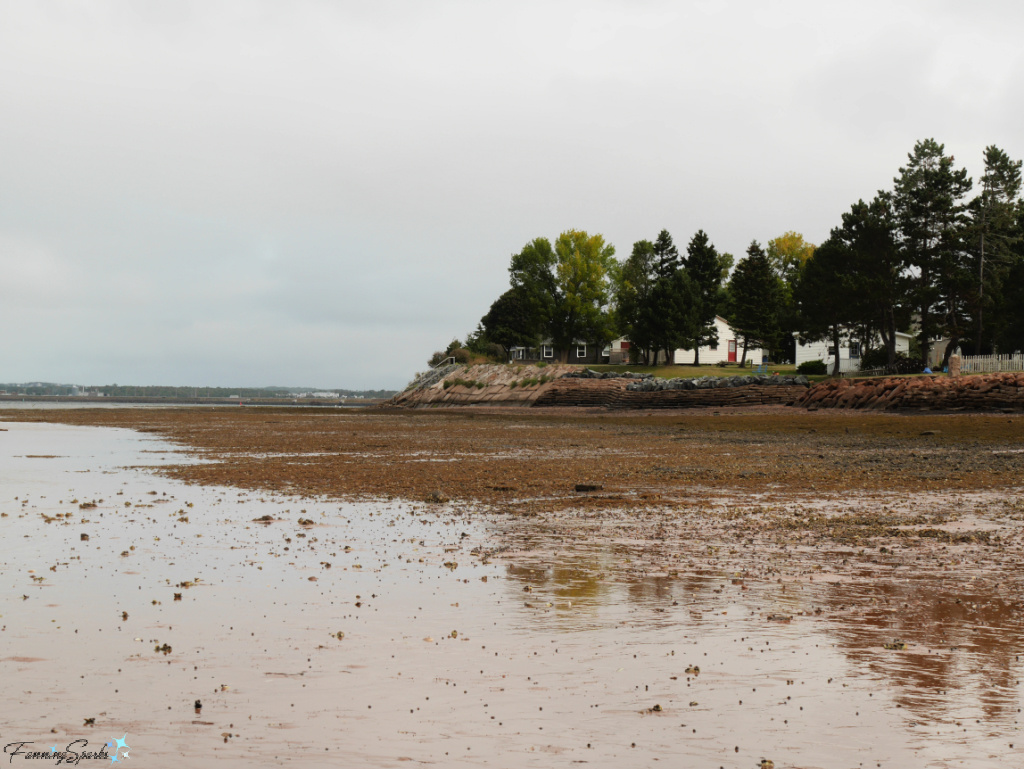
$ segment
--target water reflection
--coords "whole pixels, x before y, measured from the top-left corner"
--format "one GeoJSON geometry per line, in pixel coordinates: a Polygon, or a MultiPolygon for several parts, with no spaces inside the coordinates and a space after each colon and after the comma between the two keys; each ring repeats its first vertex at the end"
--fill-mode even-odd
{"type": "MultiPolygon", "coordinates": [[[[989,575],[987,579],[960,571],[895,577],[893,569],[864,560],[856,565],[856,577],[777,581],[726,568],[678,567],[680,544],[590,542],[553,550],[542,536],[522,537],[525,552],[505,568],[508,595],[521,599],[528,589],[523,620],[536,628],[593,633],[624,626],[660,634],[651,638],[709,644],[724,654],[723,666],[748,673],[731,683],[733,698],[742,699],[754,681],[768,679],[791,683],[799,675],[805,702],[831,724],[858,717],[838,695],[833,680],[843,679],[842,687],[859,686],[890,725],[903,731],[905,743],[922,752],[936,747],[928,742],[938,738],[969,746],[995,739],[1002,752],[1015,740],[1022,701],[1020,651],[1024,641],[1021,580],[1012,575],[989,575]],[[567,598],[573,602],[574,613],[557,615],[538,609],[567,598]],[[782,645],[791,653],[771,656],[762,652],[782,645]],[[794,670],[793,654],[802,658],[794,670]]],[[[812,559],[825,557],[825,551],[786,555],[790,573],[815,573],[812,559]]]]}
{"type": "Polygon", "coordinates": [[[829,586],[823,601],[838,611],[826,619],[828,631],[856,668],[898,687],[898,701],[921,719],[950,720],[979,717],[991,721],[1013,722],[1021,702],[1020,680],[1022,671],[1019,654],[1024,638],[1024,617],[1019,606],[1020,585],[1008,590],[988,582],[985,591],[977,586],[972,590],[932,578],[893,581],[877,580],[870,584],[841,584],[829,586]],[[898,640],[907,644],[907,650],[884,649],[898,640]]]}

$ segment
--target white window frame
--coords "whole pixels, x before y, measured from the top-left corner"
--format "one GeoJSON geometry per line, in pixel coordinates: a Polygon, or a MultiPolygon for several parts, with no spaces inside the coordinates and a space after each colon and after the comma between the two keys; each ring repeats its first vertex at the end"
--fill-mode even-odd
{"type": "Polygon", "coordinates": [[[553,358],[553,345],[542,345],[542,358],[553,358]]]}
{"type": "Polygon", "coordinates": [[[587,347],[586,343],[581,345],[576,345],[576,358],[587,358],[587,347]]]}

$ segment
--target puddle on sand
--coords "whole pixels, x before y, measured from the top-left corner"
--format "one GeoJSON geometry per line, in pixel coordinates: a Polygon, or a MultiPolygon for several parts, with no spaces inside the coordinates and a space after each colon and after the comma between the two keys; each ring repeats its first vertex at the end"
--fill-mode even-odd
{"type": "Polygon", "coordinates": [[[883,579],[867,561],[850,578],[800,582],[738,576],[734,567],[659,568],[646,543],[610,538],[541,553],[480,557],[526,524],[450,507],[392,503],[356,504],[186,486],[121,466],[187,462],[166,443],[126,431],[7,423],[0,436],[1,518],[0,666],[9,705],[0,716],[5,741],[30,740],[40,747],[86,737],[94,747],[127,732],[133,758],[152,766],[180,766],[182,758],[231,765],[396,766],[408,762],[478,766],[647,766],[756,767],[764,757],[779,767],[1003,767],[1024,755],[1020,732],[1022,627],[1019,583],[979,578],[973,593],[904,570],[883,579]],[[882,648],[897,637],[908,644],[906,651],[882,648]],[[649,574],[635,568],[640,558],[653,558],[649,574]]]}

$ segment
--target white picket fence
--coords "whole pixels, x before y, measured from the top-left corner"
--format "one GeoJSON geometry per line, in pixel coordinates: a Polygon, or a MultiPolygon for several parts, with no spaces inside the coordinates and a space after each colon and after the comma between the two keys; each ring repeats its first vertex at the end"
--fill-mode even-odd
{"type": "Polygon", "coordinates": [[[1007,355],[965,356],[961,357],[961,373],[976,373],[1010,371],[1024,371],[1024,354],[1007,355]]]}

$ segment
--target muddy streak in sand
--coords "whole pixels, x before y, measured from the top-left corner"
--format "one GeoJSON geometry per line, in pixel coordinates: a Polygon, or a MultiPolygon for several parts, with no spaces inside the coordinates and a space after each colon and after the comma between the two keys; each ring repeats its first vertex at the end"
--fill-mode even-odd
{"type": "MultiPolygon", "coordinates": [[[[556,498],[515,505],[497,492],[486,500],[502,504],[340,503],[321,497],[194,487],[117,467],[182,464],[167,444],[124,432],[7,424],[4,475],[23,482],[0,498],[4,541],[19,543],[3,557],[3,671],[18,704],[0,719],[4,733],[30,739],[136,733],[150,766],[170,766],[191,755],[231,763],[393,766],[406,760],[463,765],[645,766],[686,756],[700,766],[752,767],[767,757],[778,767],[889,766],[1004,766],[1021,754],[1022,506],[1011,464],[988,463],[988,456],[1019,459],[1020,436],[966,419],[961,435],[920,436],[935,424],[897,419],[856,436],[864,424],[841,420],[806,422],[758,430],[689,425],[699,437],[679,447],[677,422],[592,421],[561,440],[612,433],[601,451],[620,450],[645,434],[659,462],[714,467],[706,455],[739,457],[728,471],[740,473],[748,446],[753,461],[783,446],[809,461],[786,466],[820,487],[816,494],[785,483],[686,485],[651,483],[645,501],[622,490],[592,500],[564,490],[565,470],[586,466],[586,455],[544,482],[556,498]],[[877,481],[850,472],[851,492],[816,455],[858,450],[862,468],[888,466],[894,448],[929,456],[931,467],[952,468],[980,449],[978,489],[938,493],[872,491],[877,481]]],[[[423,459],[438,440],[433,421],[417,439],[418,423],[372,416],[361,441],[394,441],[395,463],[377,463],[380,480],[423,459]]],[[[429,462],[434,472],[415,476],[417,499],[459,477],[442,470],[460,462],[429,462]]],[[[245,473],[275,466],[254,455],[231,473],[271,487],[277,480],[245,473]]],[[[532,442],[506,438],[499,450],[528,465],[532,442]]],[[[474,453],[467,430],[438,460],[474,453]]],[[[372,494],[358,472],[344,493],[372,494]]],[[[504,417],[488,430],[531,432],[504,417]]],[[[181,477],[207,468],[180,466],[170,471],[181,477]]],[[[470,416],[441,419],[462,428],[470,416]]],[[[296,427],[289,451],[303,445],[296,427]]],[[[209,431],[230,432],[227,419],[209,431]]]]}

